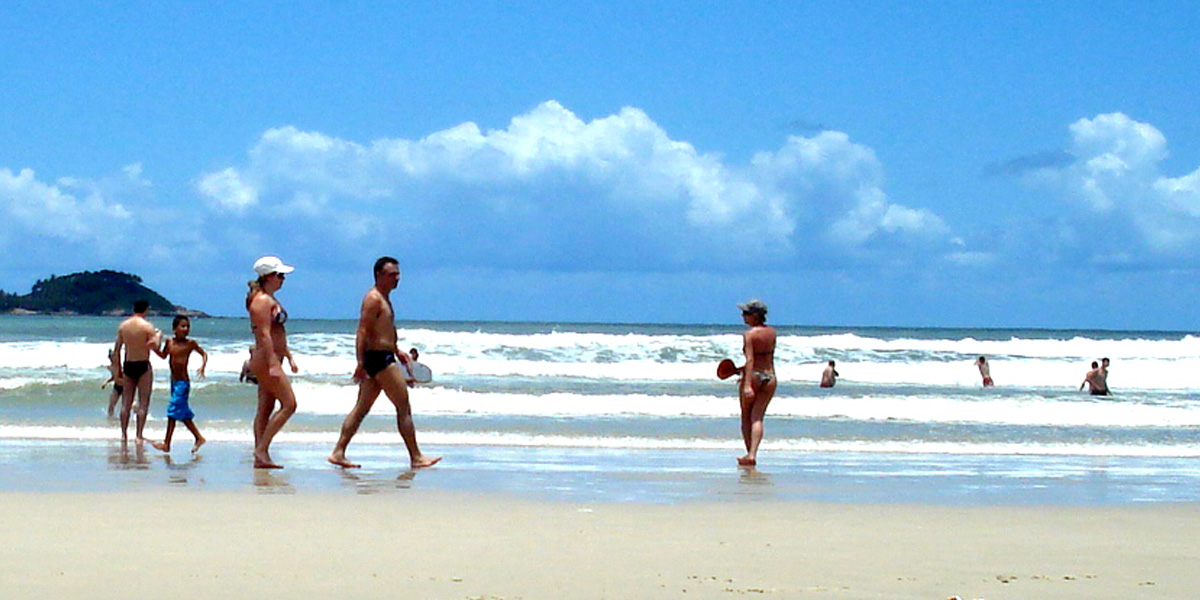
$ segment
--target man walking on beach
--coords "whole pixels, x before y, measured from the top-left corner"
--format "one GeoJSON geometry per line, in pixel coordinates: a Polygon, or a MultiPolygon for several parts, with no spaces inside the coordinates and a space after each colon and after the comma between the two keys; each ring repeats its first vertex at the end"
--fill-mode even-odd
{"type": "Polygon", "coordinates": [[[151,351],[158,347],[162,333],[144,317],[149,307],[149,301],[139,300],[134,303],[133,315],[122,322],[118,329],[111,360],[118,374],[117,379],[123,387],[120,421],[122,442],[127,442],[127,430],[135,393],[138,399],[136,414],[136,444],[144,441],[143,432],[148,412],[153,382],[153,374],[149,360],[151,351]],[[124,349],[124,360],[122,361],[122,349],[124,349]]]}
{"type": "Polygon", "coordinates": [[[346,448],[380,393],[384,392],[397,409],[397,426],[408,451],[412,468],[428,467],[438,462],[442,458],[423,456],[418,447],[405,378],[397,360],[406,364],[411,360],[409,355],[398,350],[398,340],[390,294],[399,284],[400,270],[396,258],[385,256],[377,259],[374,268],[375,285],[367,291],[362,302],[356,337],[356,350],[357,364],[353,378],[359,385],[357,402],[344,421],[339,439],[328,460],[333,464],[350,469],[361,466],[350,462],[345,457],[346,448]]]}

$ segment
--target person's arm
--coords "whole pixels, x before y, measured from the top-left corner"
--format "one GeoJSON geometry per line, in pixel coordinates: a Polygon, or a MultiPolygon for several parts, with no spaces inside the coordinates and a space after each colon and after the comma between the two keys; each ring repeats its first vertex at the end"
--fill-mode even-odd
{"type": "Polygon", "coordinates": [[[122,350],[124,343],[121,333],[118,331],[114,344],[111,360],[112,368],[112,372],[115,373],[115,381],[119,379],[123,379],[123,367],[120,359],[122,350]]]}
{"type": "Polygon", "coordinates": [[[196,342],[193,342],[195,351],[201,355],[202,359],[202,364],[199,370],[199,378],[206,378],[206,369],[208,358],[208,356],[204,349],[196,342]]]}
{"type": "Polygon", "coordinates": [[[374,319],[379,310],[373,298],[374,294],[368,293],[364,298],[360,310],[360,317],[356,333],[355,347],[356,355],[356,366],[353,376],[353,381],[358,382],[366,379],[366,371],[363,363],[368,339],[374,319]]]}
{"type": "Polygon", "coordinates": [[[751,399],[754,395],[751,379],[754,371],[754,350],[751,335],[752,334],[748,331],[743,334],[745,363],[742,368],[741,381],[741,394],[744,398],[751,399]]]}

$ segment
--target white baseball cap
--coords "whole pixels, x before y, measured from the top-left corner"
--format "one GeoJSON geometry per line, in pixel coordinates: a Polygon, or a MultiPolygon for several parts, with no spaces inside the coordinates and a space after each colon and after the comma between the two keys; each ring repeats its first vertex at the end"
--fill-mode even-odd
{"type": "Polygon", "coordinates": [[[258,259],[255,263],[253,269],[260,277],[269,275],[275,273],[285,274],[294,271],[294,267],[284,264],[277,256],[265,256],[258,259]]]}

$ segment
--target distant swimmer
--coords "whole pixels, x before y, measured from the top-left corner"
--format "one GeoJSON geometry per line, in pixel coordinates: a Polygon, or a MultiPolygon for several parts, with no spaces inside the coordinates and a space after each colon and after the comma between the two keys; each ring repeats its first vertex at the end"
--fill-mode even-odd
{"type": "Polygon", "coordinates": [[[820,387],[825,388],[831,388],[835,386],[836,378],[840,375],[835,369],[835,361],[829,360],[826,368],[825,368],[821,378],[820,387]]]}
{"type": "Polygon", "coordinates": [[[239,382],[249,383],[257,385],[258,381],[254,375],[251,366],[254,355],[254,349],[252,346],[249,350],[249,357],[243,364],[242,369],[239,375],[239,382]]]}
{"type": "Polygon", "coordinates": [[[420,355],[418,348],[412,347],[409,351],[409,355],[411,359],[408,363],[402,366],[405,381],[409,388],[415,387],[419,383],[429,383],[432,379],[432,373],[429,367],[418,361],[420,355]]]}
{"type": "Polygon", "coordinates": [[[366,293],[362,301],[355,343],[357,363],[353,378],[359,387],[356,404],[344,421],[339,438],[328,460],[332,464],[346,468],[356,468],[361,466],[348,460],[345,455],[346,449],[381,392],[385,393],[395,407],[397,415],[397,428],[406,446],[413,469],[435,465],[442,458],[423,455],[419,448],[404,373],[401,368],[412,362],[411,355],[398,350],[398,336],[394,322],[395,314],[390,293],[398,287],[401,275],[397,259],[385,255],[376,260],[373,271],[375,283],[366,293]]]}
{"type": "Polygon", "coordinates": [[[110,393],[107,408],[107,416],[111,419],[116,415],[115,410],[116,406],[123,396],[123,378],[120,377],[120,368],[113,359],[114,354],[112,349],[108,349],[108,369],[110,372],[110,377],[101,385],[101,389],[105,389],[109,383],[113,383],[113,387],[110,393]]]}
{"type": "Polygon", "coordinates": [[[1106,387],[1102,370],[1097,361],[1091,362],[1091,369],[1086,375],[1084,380],[1080,387],[1081,392],[1085,386],[1089,387],[1090,394],[1095,395],[1107,395],[1108,391],[1106,387]]]}
{"type": "Polygon", "coordinates": [[[743,349],[746,361],[742,368],[739,382],[741,414],[741,428],[747,454],[738,459],[738,464],[744,466],[756,465],[757,452],[764,434],[764,419],[767,408],[777,388],[778,381],[775,374],[773,359],[777,335],[775,330],[766,324],[767,306],[761,300],[752,300],[738,306],[742,311],[743,321],[749,328],[743,333],[743,349]]]}
{"type": "Polygon", "coordinates": [[[122,442],[128,441],[127,431],[135,395],[137,399],[135,440],[139,444],[144,441],[143,432],[147,417],[153,385],[153,374],[150,362],[150,353],[160,343],[161,333],[145,316],[150,302],[138,299],[133,306],[133,315],[122,322],[118,328],[110,364],[117,368],[117,380],[123,386],[122,405],[120,413],[121,435],[122,442]]]}
{"type": "Polygon", "coordinates": [[[283,371],[282,362],[291,355],[287,344],[285,324],[289,315],[275,296],[284,283],[287,274],[294,271],[294,267],[284,264],[278,257],[264,256],[256,261],[253,268],[258,278],[250,282],[246,303],[255,344],[250,363],[251,371],[258,382],[258,405],[253,427],[255,440],[254,457],[254,469],[279,469],[283,467],[271,459],[269,452],[271,442],[298,408],[289,377],[283,371]]]}
{"type": "Polygon", "coordinates": [[[1105,357],[1101,359],[1100,369],[1101,377],[1106,393],[1107,394],[1111,395],[1112,390],[1108,385],[1107,381],[1110,362],[1109,358],[1105,357]]]}
{"type": "Polygon", "coordinates": [[[996,385],[996,382],[992,382],[991,377],[991,367],[988,366],[988,359],[984,358],[984,356],[979,356],[979,360],[976,360],[976,366],[979,367],[979,372],[980,376],[983,376],[983,384],[984,388],[991,388],[992,385],[996,385]]]}

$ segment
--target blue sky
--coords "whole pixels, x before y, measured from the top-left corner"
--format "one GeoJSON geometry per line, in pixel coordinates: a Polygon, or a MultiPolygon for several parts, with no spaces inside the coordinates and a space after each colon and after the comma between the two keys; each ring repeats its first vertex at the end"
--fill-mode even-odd
{"type": "Polygon", "coordinates": [[[401,318],[737,323],[736,302],[757,296],[769,302],[773,322],[789,324],[1197,329],[1196,259],[1200,253],[1200,146],[1198,9],[1189,3],[977,2],[589,3],[10,3],[0,13],[0,229],[0,288],[21,293],[46,274],[110,268],[134,272],[175,302],[221,315],[239,315],[251,263],[262,254],[276,254],[298,267],[280,296],[296,317],[353,317],[379,254],[400,257],[405,278],[395,298],[401,318]]]}

